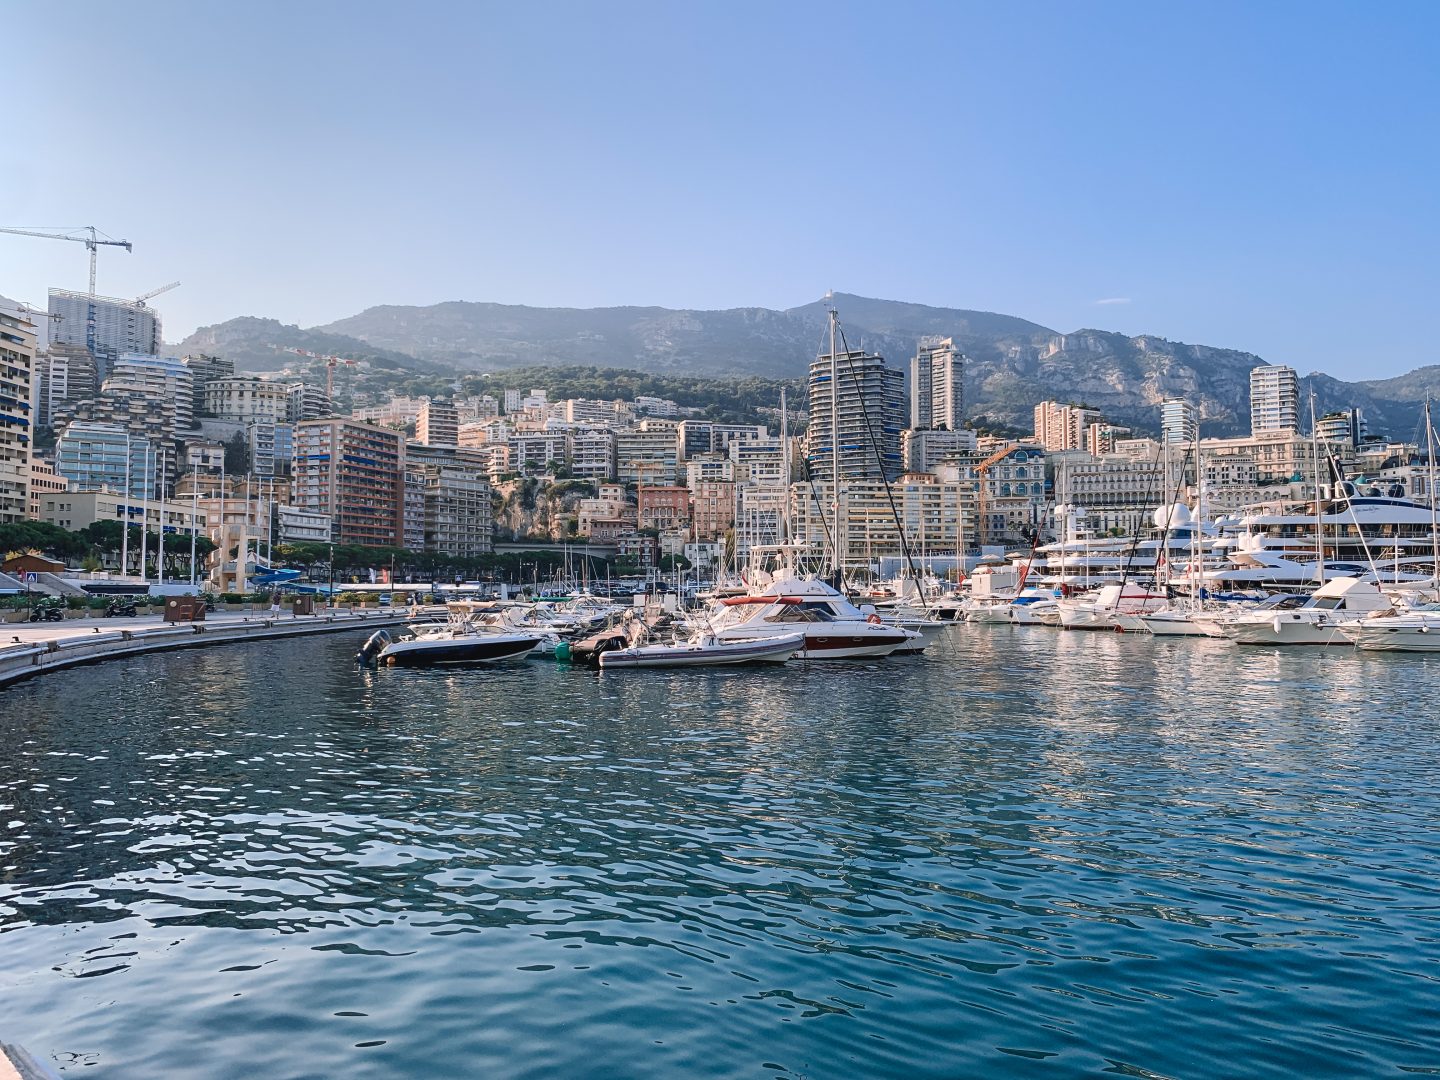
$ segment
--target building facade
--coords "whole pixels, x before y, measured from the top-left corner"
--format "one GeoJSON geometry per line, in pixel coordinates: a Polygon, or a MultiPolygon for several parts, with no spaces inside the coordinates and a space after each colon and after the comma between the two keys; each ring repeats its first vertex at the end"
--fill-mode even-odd
{"type": "Polygon", "coordinates": [[[30,514],[31,463],[33,447],[32,376],[35,366],[37,350],[34,326],[25,315],[0,309],[0,523],[24,521],[30,514]]]}
{"type": "Polygon", "coordinates": [[[963,389],[964,357],[955,347],[952,338],[927,337],[920,341],[916,355],[911,362],[910,403],[910,428],[915,429],[941,429],[958,432],[964,425],[964,394],[963,389]]]}
{"type": "Polygon", "coordinates": [[[402,433],[346,419],[307,420],[295,426],[292,466],[292,506],[328,515],[332,521],[332,536],[337,543],[395,547],[404,546],[404,446],[402,433]]]}
{"type": "Polygon", "coordinates": [[[425,445],[451,447],[458,446],[459,413],[453,403],[427,399],[422,405],[416,423],[416,441],[425,445]]]}
{"type": "Polygon", "coordinates": [[[1250,377],[1251,435],[1272,432],[1299,432],[1299,385],[1298,376],[1294,368],[1281,365],[1266,365],[1252,369],[1250,377]]]}
{"type": "Polygon", "coordinates": [[[823,354],[811,363],[809,371],[809,427],[807,433],[806,455],[812,477],[829,481],[834,477],[837,460],[841,480],[895,480],[904,470],[901,436],[906,416],[903,372],[889,367],[882,356],[852,350],[833,357],[834,377],[832,384],[832,357],[823,354]]]}
{"type": "Polygon", "coordinates": [[[1034,409],[1034,429],[1035,437],[1047,452],[1057,452],[1086,449],[1087,436],[1089,425],[1101,423],[1103,419],[1099,411],[1085,406],[1053,401],[1040,402],[1034,409]]]}

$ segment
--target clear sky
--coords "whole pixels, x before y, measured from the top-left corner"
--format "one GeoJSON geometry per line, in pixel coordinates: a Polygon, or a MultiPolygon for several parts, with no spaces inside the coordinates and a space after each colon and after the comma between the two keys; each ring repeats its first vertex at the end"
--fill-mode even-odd
{"type": "MultiPolygon", "coordinates": [[[[362,3],[11,0],[5,7],[7,132],[0,171],[0,226],[95,226],[135,243],[135,253],[101,252],[99,292],[131,296],[178,278],[185,284],[156,302],[173,341],[196,326],[250,313],[313,326],[380,304],[468,299],[540,305],[795,306],[834,290],[1018,314],[1059,330],[1098,327],[1255,351],[1269,360],[1350,378],[1382,377],[1438,360],[1431,320],[1439,290],[1440,3],[821,2],[362,3]]],[[[46,286],[85,287],[82,246],[0,236],[0,293],[43,304],[46,286]]]]}

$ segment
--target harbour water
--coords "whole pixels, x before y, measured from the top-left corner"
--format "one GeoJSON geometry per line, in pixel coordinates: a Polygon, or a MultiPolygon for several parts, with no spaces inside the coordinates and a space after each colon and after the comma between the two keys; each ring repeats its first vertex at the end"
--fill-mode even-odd
{"type": "Polygon", "coordinates": [[[497,670],[358,672],[349,662],[358,638],[322,638],[142,657],[56,673],[0,692],[0,1034],[72,1074],[102,1077],[908,1077],[1125,1075],[1182,1077],[1345,1076],[1440,1073],[1439,657],[1241,648],[1222,641],[958,626],[926,657],[869,663],[599,674],[536,661],[497,670]]]}

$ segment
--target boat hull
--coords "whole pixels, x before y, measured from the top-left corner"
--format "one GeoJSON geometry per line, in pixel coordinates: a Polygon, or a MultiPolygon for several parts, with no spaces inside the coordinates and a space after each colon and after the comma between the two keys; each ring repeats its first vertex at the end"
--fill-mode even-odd
{"type": "Polygon", "coordinates": [[[477,635],[442,641],[404,640],[393,642],[379,653],[378,662],[392,666],[425,667],[479,665],[523,658],[533,651],[541,642],[540,637],[520,637],[504,635],[477,635]]]}
{"type": "Polygon", "coordinates": [[[599,654],[598,663],[601,669],[679,668],[760,663],[782,663],[792,658],[805,643],[804,635],[794,634],[787,637],[767,640],[716,642],[701,645],[653,645],[607,651],[599,654]]]}

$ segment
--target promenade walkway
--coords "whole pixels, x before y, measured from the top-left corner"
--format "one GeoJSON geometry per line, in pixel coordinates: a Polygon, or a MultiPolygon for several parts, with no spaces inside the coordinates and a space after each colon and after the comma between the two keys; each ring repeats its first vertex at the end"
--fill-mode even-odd
{"type": "Polygon", "coordinates": [[[0,623],[0,685],[50,670],[158,649],[194,647],[261,639],[392,626],[409,621],[407,609],[321,610],[312,616],[284,614],[272,617],[268,611],[211,613],[202,622],[165,624],[160,615],[129,618],[67,620],[56,623],[0,623]]]}

